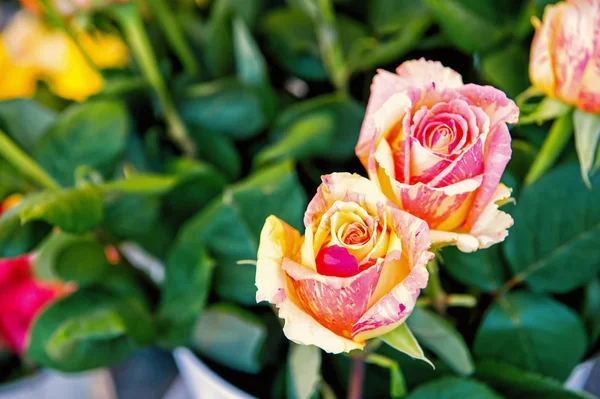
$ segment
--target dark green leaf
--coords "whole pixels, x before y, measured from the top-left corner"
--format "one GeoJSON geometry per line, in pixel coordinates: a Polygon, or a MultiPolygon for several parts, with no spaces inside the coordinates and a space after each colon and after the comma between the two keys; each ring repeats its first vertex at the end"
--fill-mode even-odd
{"type": "Polygon", "coordinates": [[[259,48],[247,26],[242,18],[238,16],[233,21],[234,48],[236,61],[237,77],[244,83],[258,87],[269,85],[268,68],[265,60],[261,53],[259,48]]]}
{"type": "Polygon", "coordinates": [[[526,141],[521,139],[513,139],[511,143],[512,151],[512,155],[508,165],[507,166],[507,171],[520,181],[524,179],[527,172],[530,168],[538,152],[538,148],[526,141]]]}
{"type": "Polygon", "coordinates": [[[433,367],[433,365],[425,356],[418,342],[406,324],[405,322],[398,327],[390,332],[380,337],[385,343],[399,351],[404,353],[415,359],[423,360],[428,363],[433,367]]]}
{"type": "Polygon", "coordinates": [[[103,207],[102,198],[96,188],[90,186],[74,189],[66,189],[55,191],[47,191],[33,195],[25,199],[23,206],[19,212],[22,224],[35,220],[43,220],[54,226],[58,227],[66,232],[73,233],[83,233],[90,230],[102,222],[103,216],[103,207]]]}
{"type": "Polygon", "coordinates": [[[584,315],[590,334],[590,342],[596,342],[600,336],[600,278],[596,278],[589,283],[586,287],[586,293],[584,315]]]}
{"type": "Polygon", "coordinates": [[[195,327],[192,345],[203,355],[214,361],[239,371],[247,373],[258,373],[264,365],[266,356],[267,327],[252,313],[229,304],[217,304],[208,308],[201,314],[195,327]]]}
{"type": "Polygon", "coordinates": [[[231,180],[238,178],[241,172],[241,158],[231,139],[220,134],[203,129],[191,129],[192,138],[196,141],[200,158],[205,160],[215,166],[227,176],[231,180]]]}
{"type": "Polygon", "coordinates": [[[123,296],[109,290],[96,287],[80,288],[77,292],[50,305],[35,319],[27,352],[28,357],[39,365],[66,372],[79,371],[108,366],[117,362],[125,357],[140,345],[146,345],[153,341],[153,328],[149,312],[144,303],[137,298],[123,296]]]}
{"type": "Polygon", "coordinates": [[[474,365],[468,348],[462,337],[450,323],[431,311],[416,307],[406,322],[411,330],[419,342],[434,353],[457,373],[463,375],[469,375],[473,373],[474,369],[474,365]]]}
{"type": "Polygon", "coordinates": [[[196,242],[187,241],[183,236],[170,251],[167,263],[165,280],[162,289],[162,295],[159,308],[159,322],[162,343],[171,347],[188,344],[192,337],[194,326],[200,313],[205,307],[210,289],[214,263],[208,256],[203,247],[196,242]]]}
{"type": "Polygon", "coordinates": [[[395,398],[400,398],[406,396],[406,383],[401,370],[397,362],[389,358],[376,354],[369,354],[365,360],[367,363],[374,364],[380,367],[387,368],[390,372],[390,397],[395,398]]]}
{"type": "Polygon", "coordinates": [[[560,382],[549,377],[534,373],[525,371],[511,365],[491,360],[488,360],[477,363],[476,372],[476,377],[485,382],[508,398],[515,399],[592,399],[588,394],[571,391],[563,388],[560,382]]]}
{"type": "Polygon", "coordinates": [[[524,292],[514,292],[499,298],[486,314],[476,334],[474,345],[474,354],[481,359],[493,359],[506,362],[532,372],[537,372],[563,381],[582,358],[586,349],[586,333],[582,323],[574,312],[564,305],[548,297],[524,292]]]}
{"type": "Polygon", "coordinates": [[[35,159],[60,183],[67,186],[74,184],[74,170],[80,166],[86,165],[92,168],[104,170],[110,173],[114,167],[115,162],[124,149],[129,128],[129,120],[125,107],[119,102],[95,101],[74,105],[66,110],[39,142],[34,153],[35,159]]]}
{"type": "Polygon", "coordinates": [[[189,89],[180,105],[181,114],[185,121],[196,128],[225,135],[235,139],[247,139],[258,133],[265,127],[272,117],[273,111],[273,104],[270,98],[264,96],[261,89],[246,85],[234,79],[228,78],[194,86],[189,89]]]}
{"type": "Polygon", "coordinates": [[[150,231],[159,218],[161,210],[161,202],[159,198],[154,197],[141,194],[123,194],[106,200],[104,220],[103,226],[113,235],[122,239],[139,237],[150,231]]]}
{"type": "Polygon", "coordinates": [[[9,194],[16,193],[24,192],[27,187],[27,180],[9,163],[5,159],[0,157],[0,202],[4,200],[9,194]]]}
{"type": "Polygon", "coordinates": [[[467,254],[460,251],[454,247],[445,248],[443,251],[444,264],[443,268],[449,272],[452,276],[462,283],[468,286],[474,286],[488,292],[494,291],[501,287],[507,278],[501,262],[500,246],[494,246],[488,249],[482,250],[467,254]]]}
{"type": "Polygon", "coordinates": [[[600,270],[600,252],[597,247],[600,237],[600,202],[596,199],[600,198],[600,176],[596,176],[592,181],[592,188],[588,189],[582,181],[577,165],[567,165],[553,171],[531,186],[524,188],[514,212],[515,223],[504,246],[506,256],[512,270],[520,281],[525,281],[534,291],[551,292],[568,292],[590,281],[600,270]],[[556,207],[567,204],[569,208],[568,212],[557,211],[556,207]]]}
{"type": "Polygon", "coordinates": [[[300,159],[311,156],[322,157],[336,161],[344,161],[354,157],[354,150],[364,115],[365,110],[362,105],[342,95],[325,95],[307,101],[292,105],[281,113],[274,122],[270,135],[275,143],[263,151],[258,159],[258,163],[290,157],[300,159]],[[304,134],[304,141],[300,140],[304,134]]]}
{"type": "MultiPolygon", "coordinates": [[[[199,245],[206,245],[217,264],[215,272],[215,290],[221,298],[247,305],[256,304],[255,267],[252,263],[238,264],[238,261],[255,260],[258,247],[260,232],[267,216],[274,214],[295,227],[301,226],[306,204],[305,192],[300,185],[291,163],[283,163],[260,171],[226,190],[222,197],[218,199],[186,223],[179,235],[177,241],[179,247],[189,247],[189,251],[196,251],[199,245]]],[[[173,263],[173,267],[182,267],[180,264],[173,263]]]]}
{"type": "MultiPolygon", "coordinates": [[[[504,32],[489,19],[487,15],[482,15],[482,8],[476,9],[469,7],[477,4],[477,2],[470,2],[471,4],[463,0],[423,0],[431,9],[444,33],[452,40],[453,44],[461,50],[467,53],[471,53],[484,50],[491,47],[503,36],[504,32]]],[[[486,4],[482,7],[492,7],[490,3],[484,2],[478,2],[486,4]]],[[[487,11],[493,15],[493,7],[491,12],[487,11]]]]}
{"type": "Polygon", "coordinates": [[[314,346],[308,346],[291,343],[287,364],[287,399],[311,399],[318,390],[321,379],[321,353],[320,349],[314,346]]]}
{"type": "Polygon", "coordinates": [[[32,100],[26,99],[14,99],[0,102],[0,129],[4,130],[17,144],[27,152],[31,152],[35,147],[39,140],[56,119],[56,113],[40,104],[32,100]]]}
{"type": "Polygon", "coordinates": [[[377,32],[381,35],[390,34],[394,33],[406,27],[411,21],[423,18],[429,14],[427,6],[420,0],[371,0],[368,4],[368,15],[369,25],[377,32]]]}
{"type": "Polygon", "coordinates": [[[504,91],[513,98],[529,87],[528,70],[529,61],[528,54],[522,46],[517,44],[511,44],[511,45],[485,55],[482,59],[481,66],[483,77],[493,85],[504,91]]]}
{"type": "Polygon", "coordinates": [[[463,399],[467,398],[488,399],[498,399],[503,398],[486,385],[480,382],[474,380],[454,377],[446,377],[429,382],[419,387],[408,396],[408,399],[463,399]]]}

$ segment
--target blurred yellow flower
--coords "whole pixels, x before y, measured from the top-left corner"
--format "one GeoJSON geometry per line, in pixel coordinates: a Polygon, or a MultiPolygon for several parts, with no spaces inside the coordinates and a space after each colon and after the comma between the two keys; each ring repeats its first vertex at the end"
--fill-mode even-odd
{"type": "MultiPolygon", "coordinates": [[[[28,96],[34,95],[37,80],[44,80],[55,94],[64,98],[81,101],[101,90],[104,84],[102,76],[89,64],[74,42],[64,32],[49,28],[38,18],[25,12],[19,12],[0,36],[0,99],[28,96]]],[[[122,68],[128,64],[129,56],[127,47],[119,37],[97,31],[91,34],[77,29],[76,33],[82,46],[98,68],[122,68]]]]}

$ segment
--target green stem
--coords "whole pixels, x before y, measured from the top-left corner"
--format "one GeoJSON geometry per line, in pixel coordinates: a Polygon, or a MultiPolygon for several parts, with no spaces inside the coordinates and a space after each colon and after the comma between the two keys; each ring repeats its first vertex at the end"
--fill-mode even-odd
{"type": "Polygon", "coordinates": [[[197,76],[200,70],[198,62],[197,62],[191,49],[186,41],[183,33],[178,22],[170,9],[164,0],[148,0],[148,3],[154,15],[169,41],[173,47],[177,56],[190,76],[197,76]]]}
{"type": "Polygon", "coordinates": [[[525,178],[525,185],[530,185],[540,178],[544,173],[550,169],[567,144],[573,133],[573,119],[572,112],[569,112],[557,118],[554,122],[541,148],[527,174],[525,178]]]}
{"type": "Polygon", "coordinates": [[[141,68],[144,75],[156,93],[165,117],[168,127],[168,134],[185,155],[193,157],[196,151],[195,144],[190,138],[186,127],[178,113],[159,70],[157,60],[145,30],[141,16],[135,4],[130,3],[116,5],[112,8],[117,20],[123,31],[141,68]]]}
{"type": "Polygon", "coordinates": [[[59,189],[60,187],[58,183],[45,171],[10,139],[5,133],[0,130],[0,156],[4,157],[9,163],[23,174],[45,188],[52,189],[59,189]]]}
{"type": "Polygon", "coordinates": [[[43,0],[39,0],[47,17],[54,23],[58,25],[73,42],[80,52],[90,67],[99,74],[102,75],[101,71],[84,48],[79,39],[69,24],[66,23],[63,18],[55,7],[53,1],[43,0]]]}
{"type": "Polygon", "coordinates": [[[436,256],[428,263],[427,267],[429,271],[429,281],[427,286],[426,291],[428,295],[431,299],[433,308],[439,313],[443,315],[446,313],[447,301],[447,295],[443,288],[441,284],[439,273],[439,267],[438,262],[436,256]]]}

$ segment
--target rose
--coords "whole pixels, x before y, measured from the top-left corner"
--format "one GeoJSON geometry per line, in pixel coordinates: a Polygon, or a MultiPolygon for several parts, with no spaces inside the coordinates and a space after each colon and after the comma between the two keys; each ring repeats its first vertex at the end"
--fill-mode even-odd
{"type": "Polygon", "coordinates": [[[532,20],[536,30],[531,49],[529,73],[533,85],[548,95],[559,99],[584,111],[594,113],[600,113],[600,3],[596,0],[570,0],[546,6],[542,23],[535,16],[532,20]]]}
{"type": "Polygon", "coordinates": [[[518,118],[518,108],[505,94],[489,86],[464,85],[459,74],[439,63],[422,60],[404,62],[397,70],[397,75],[381,70],[374,78],[365,118],[356,148],[356,154],[367,169],[369,176],[390,200],[406,211],[426,221],[429,225],[434,246],[455,244],[463,251],[468,252],[487,247],[504,239],[513,221],[509,215],[498,210],[498,205],[509,197],[511,191],[499,182],[511,155],[510,137],[506,123],[515,123],[518,118]]]}
{"type": "Polygon", "coordinates": [[[29,254],[14,258],[0,259],[0,340],[10,349],[18,354],[22,354],[26,347],[30,328],[35,318],[43,308],[53,301],[71,291],[71,286],[53,283],[44,283],[35,279],[32,270],[33,257],[29,254]]]}
{"type": "MultiPolygon", "coordinates": [[[[129,0],[49,0],[49,1],[61,15],[66,16],[72,15],[78,11],[84,11],[98,9],[105,7],[111,3],[121,3],[131,1],[129,0]]],[[[42,7],[40,0],[21,0],[22,6],[34,13],[39,14],[41,13],[42,7]]]]}
{"type": "Polygon", "coordinates": [[[321,177],[323,181],[304,216],[305,236],[301,237],[299,232],[274,216],[268,217],[261,233],[256,272],[257,301],[267,301],[279,308],[279,317],[285,319],[284,334],[295,343],[318,346],[328,352],[337,353],[363,348],[367,339],[382,335],[404,322],[411,312],[421,289],[427,285],[428,274],[425,266],[433,254],[427,251],[430,245],[428,228],[425,222],[387,203],[386,199],[368,179],[345,173],[337,173],[321,177]]]}

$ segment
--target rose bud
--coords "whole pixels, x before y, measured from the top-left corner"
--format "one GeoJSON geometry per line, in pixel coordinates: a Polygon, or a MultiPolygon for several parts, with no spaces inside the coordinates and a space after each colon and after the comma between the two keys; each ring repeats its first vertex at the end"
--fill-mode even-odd
{"type": "Polygon", "coordinates": [[[546,94],[578,108],[583,111],[593,113],[600,113],[600,2],[596,0],[569,0],[546,6],[542,23],[535,16],[532,20],[536,30],[531,49],[529,72],[532,84],[546,94]]]}
{"type": "Polygon", "coordinates": [[[337,353],[364,348],[366,340],[385,334],[402,324],[412,312],[421,289],[426,287],[428,279],[426,264],[434,256],[429,251],[429,231],[426,223],[390,204],[373,183],[361,176],[344,173],[336,173],[322,177],[323,182],[309,205],[304,217],[305,235],[301,236],[299,232],[275,216],[270,216],[263,227],[259,245],[256,277],[257,301],[267,301],[278,307],[279,317],[285,319],[284,333],[291,340],[300,344],[317,346],[328,352],[337,353]]]}
{"type": "Polygon", "coordinates": [[[394,74],[380,70],[373,80],[369,102],[355,153],[366,168],[370,177],[390,200],[402,209],[426,221],[430,227],[433,247],[454,244],[462,251],[471,252],[504,240],[513,221],[509,215],[498,210],[498,206],[509,198],[510,190],[499,182],[511,155],[511,139],[506,123],[517,123],[519,111],[515,104],[502,92],[492,87],[470,84],[464,85],[461,76],[450,68],[444,68],[440,63],[422,60],[404,62],[394,74]]]}

